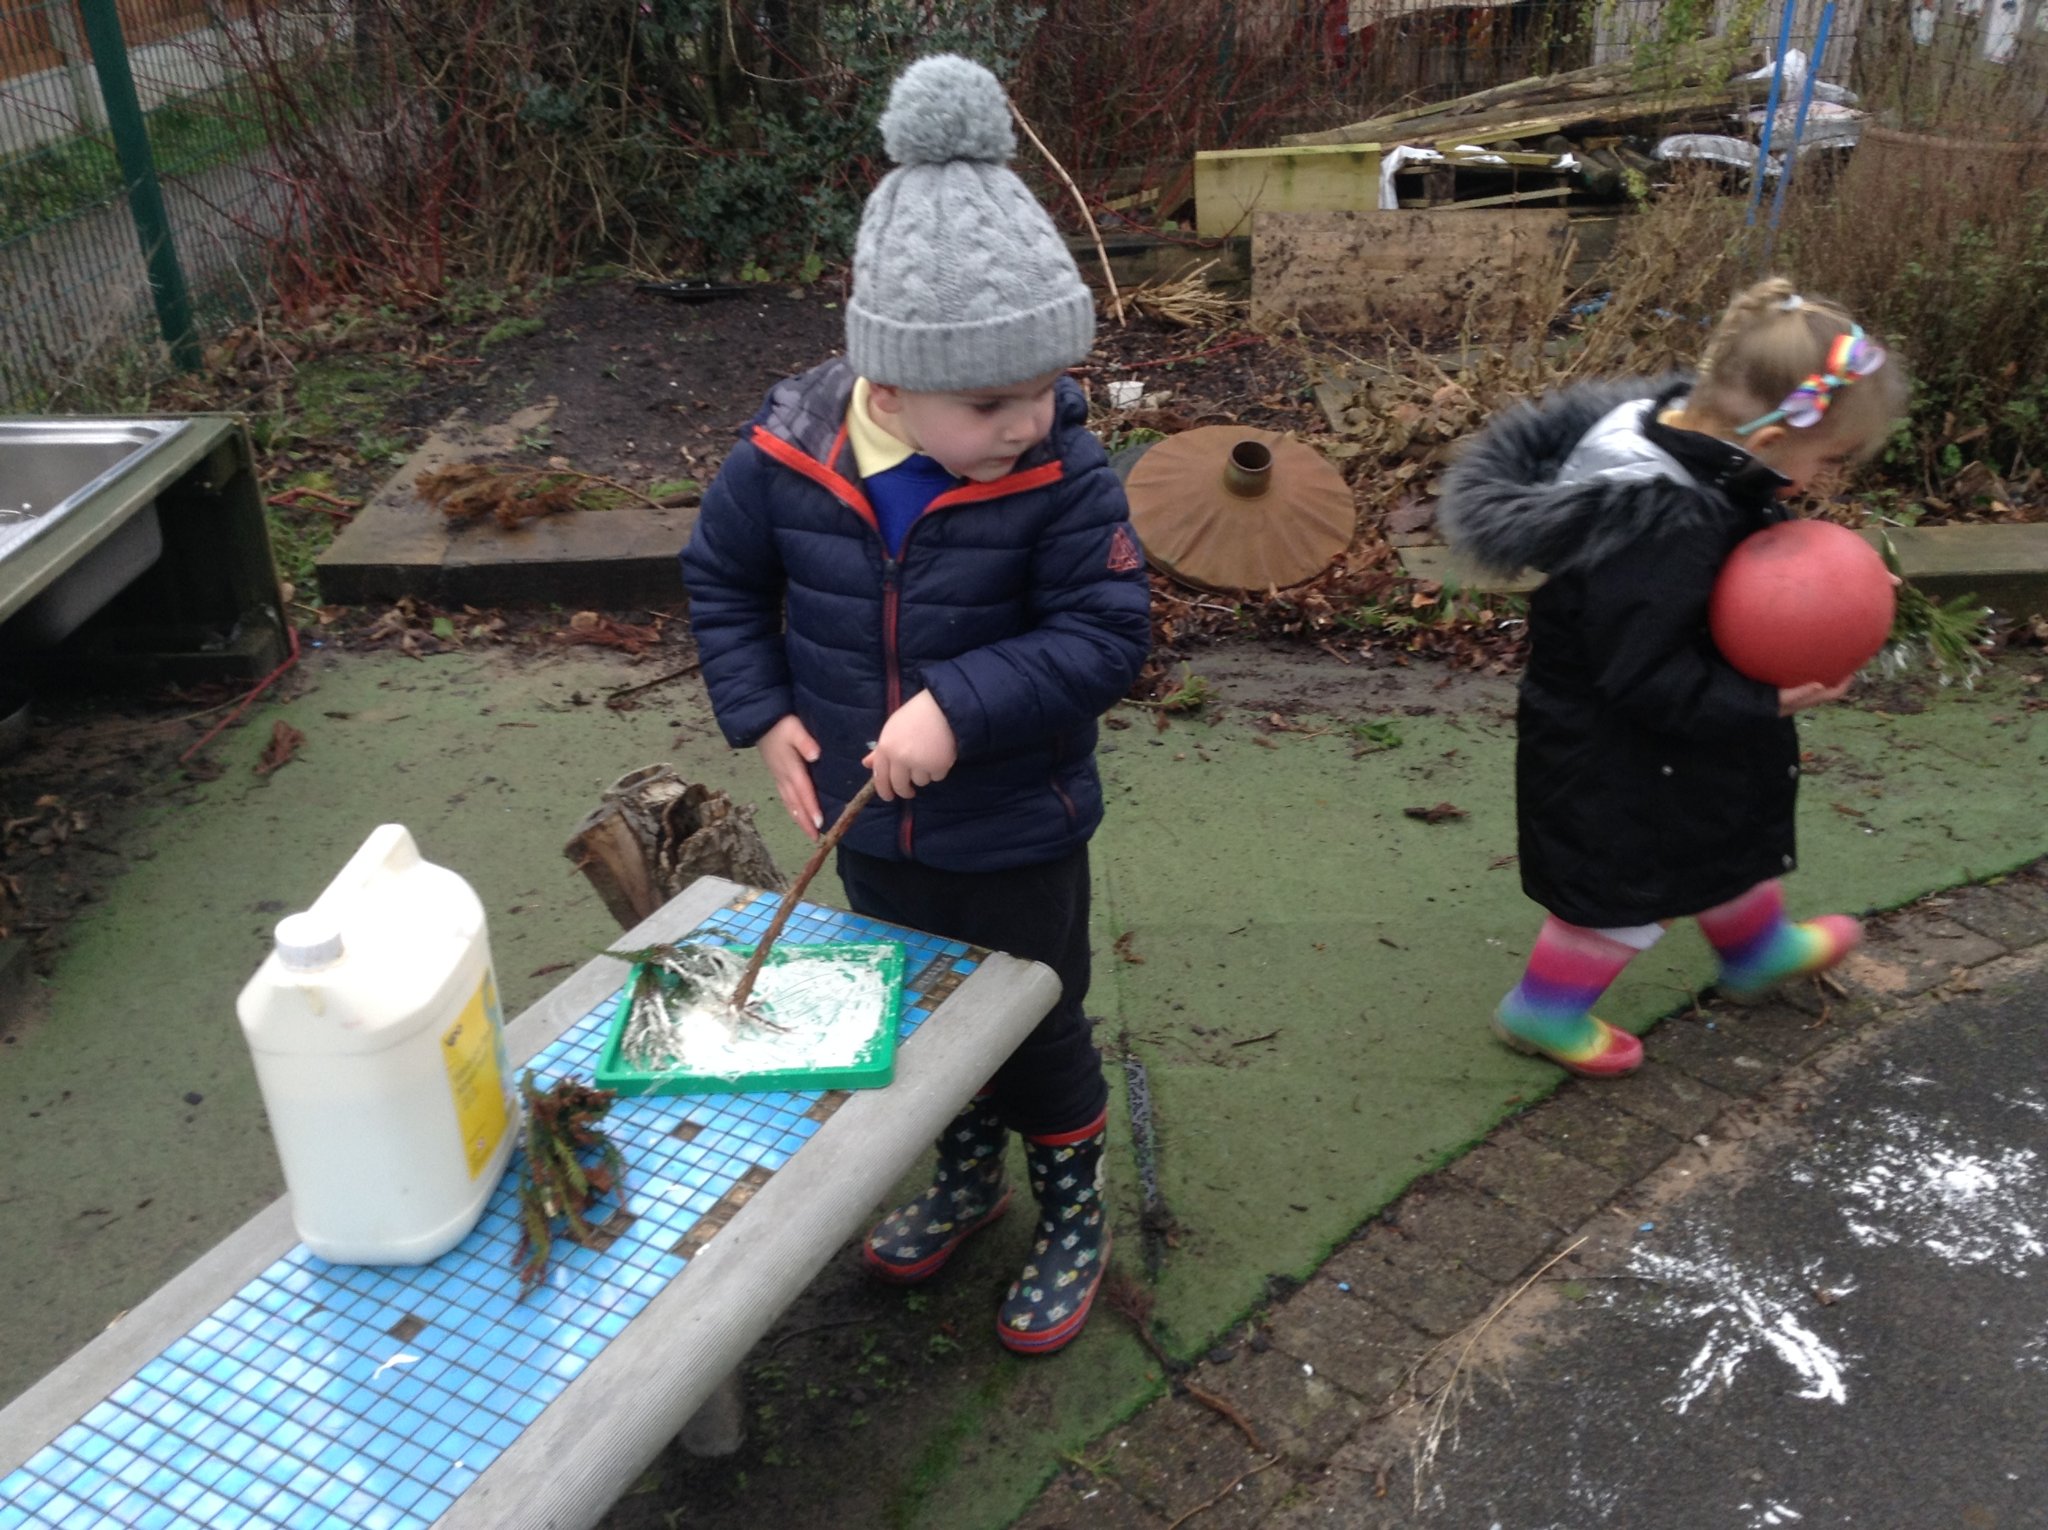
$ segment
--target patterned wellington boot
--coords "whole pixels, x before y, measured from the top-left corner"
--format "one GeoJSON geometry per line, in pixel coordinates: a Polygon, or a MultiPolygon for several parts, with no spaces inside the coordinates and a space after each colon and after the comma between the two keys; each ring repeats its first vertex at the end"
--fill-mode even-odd
{"type": "Polygon", "coordinates": [[[1521,982],[1499,1003],[1492,1024],[1497,1038],[1516,1051],[1544,1056],[1577,1075],[1590,1078],[1615,1078],[1637,1069],[1643,1058],[1641,1042],[1592,1015],[1592,1007],[1641,948],[1614,938],[1615,934],[1569,924],[1551,915],[1539,933],[1521,982]]]}
{"type": "Polygon", "coordinates": [[[1850,915],[1826,914],[1802,922],[1783,922],[1767,946],[1752,951],[1746,961],[1724,959],[1715,987],[1722,996],[1744,1002],[1759,1000],[1787,981],[1820,973],[1837,965],[1861,943],[1862,923],[1850,915]]]}
{"type": "Polygon", "coordinates": [[[1721,968],[1715,987],[1720,996],[1742,1002],[1754,1001],[1786,981],[1823,972],[1841,962],[1861,941],[1861,923],[1851,916],[1830,914],[1794,924],[1785,917],[1781,884],[1771,879],[1734,900],[1697,915],[1698,923],[1720,958],[1721,968]]]}
{"type": "Polygon", "coordinates": [[[1080,1333],[1101,1280],[1110,1249],[1110,1232],[1102,1204],[1103,1155],[1106,1133],[1104,1117],[1080,1131],[1049,1138],[1025,1138],[1025,1149],[1031,1184],[1042,1211],[1030,1258],[998,1311],[998,1334],[1005,1347],[1022,1354],[1048,1353],[1062,1348],[1080,1333]]]}
{"type": "Polygon", "coordinates": [[[1008,1135],[989,1096],[978,1096],[954,1119],[937,1142],[937,1164],[933,1182],[913,1201],[888,1213],[869,1233],[863,1248],[864,1263],[873,1275],[895,1283],[915,1283],[934,1275],[970,1235],[1002,1216],[1011,1198],[1002,1158],[1008,1135]]]}

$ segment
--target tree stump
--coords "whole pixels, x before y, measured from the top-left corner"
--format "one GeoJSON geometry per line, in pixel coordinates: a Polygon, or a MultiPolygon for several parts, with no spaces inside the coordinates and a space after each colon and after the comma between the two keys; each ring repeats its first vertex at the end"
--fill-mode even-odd
{"type": "Polygon", "coordinates": [[[754,809],[709,786],[686,782],[668,764],[654,764],[629,772],[604,791],[601,802],[578,827],[563,851],[587,877],[622,928],[636,925],[701,875],[719,875],[749,886],[780,892],[786,885],[754,823],[754,809]]]}

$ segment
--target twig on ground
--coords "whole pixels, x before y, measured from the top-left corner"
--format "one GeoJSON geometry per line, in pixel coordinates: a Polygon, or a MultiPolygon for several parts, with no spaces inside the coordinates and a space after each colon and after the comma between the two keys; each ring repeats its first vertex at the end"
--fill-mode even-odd
{"type": "Polygon", "coordinates": [[[571,468],[551,468],[546,471],[549,476],[570,476],[611,488],[643,502],[651,508],[660,509],[667,508],[664,504],[646,493],[612,478],[571,468]]]}
{"type": "Polygon", "coordinates": [[[606,704],[610,706],[622,699],[698,673],[701,664],[694,660],[689,663],[650,680],[611,691],[606,696],[606,704]]]}
{"type": "Polygon", "coordinates": [[[1245,1437],[1252,1449],[1262,1455],[1271,1453],[1251,1423],[1228,1401],[1188,1381],[1182,1385],[1190,1398],[1215,1412],[1236,1426],[1245,1437]]]}
{"type": "MultiPolygon", "coordinates": [[[[1425,1476],[1436,1458],[1444,1432],[1446,1414],[1455,1395],[1456,1385],[1475,1346],[1497,1319],[1556,1264],[1570,1256],[1588,1240],[1581,1236],[1547,1260],[1500,1302],[1472,1332],[1461,1347],[1450,1374],[1434,1394],[1434,1407],[1419,1439],[1415,1459],[1414,1488],[1417,1511],[1422,1507],[1425,1476]]],[[[1410,1373],[1411,1377],[1430,1356],[1426,1355],[1410,1373]]],[[[1435,1354],[1441,1345],[1429,1352],[1435,1354]]]]}
{"type": "Polygon", "coordinates": [[[1187,1368],[1167,1354],[1151,1331],[1151,1317],[1154,1301],[1152,1292],[1118,1269],[1105,1276],[1101,1295],[1110,1307],[1129,1322],[1139,1338],[1166,1375],[1175,1375],[1187,1368]]]}
{"type": "Polygon", "coordinates": [[[1221,1503],[1251,1477],[1279,1463],[1281,1457],[1276,1454],[1242,1472],[1209,1499],[1193,1507],[1169,1523],[1166,1530],[1176,1530],[1199,1514],[1221,1503]]]}

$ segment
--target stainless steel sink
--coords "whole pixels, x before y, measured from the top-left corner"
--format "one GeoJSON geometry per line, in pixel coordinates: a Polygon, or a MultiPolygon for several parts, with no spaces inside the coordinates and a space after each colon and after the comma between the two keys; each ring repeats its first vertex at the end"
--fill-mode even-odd
{"type": "Polygon", "coordinates": [[[185,429],[187,421],[49,420],[0,420],[0,558],[54,529],[67,516],[139,458],[185,429]]]}
{"type": "Polygon", "coordinates": [[[157,560],[164,549],[161,525],[153,498],[121,493],[119,487],[186,428],[189,421],[66,419],[0,420],[0,614],[11,613],[6,646],[42,647],[61,641],[157,560]]]}

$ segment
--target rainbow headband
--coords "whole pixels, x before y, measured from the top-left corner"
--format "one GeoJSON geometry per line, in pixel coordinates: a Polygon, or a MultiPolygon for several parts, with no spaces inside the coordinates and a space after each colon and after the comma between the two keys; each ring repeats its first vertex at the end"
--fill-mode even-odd
{"type": "Polygon", "coordinates": [[[1796,429],[1810,429],[1823,419],[1837,390],[1880,369],[1887,358],[1884,348],[1852,323],[1850,331],[1837,337],[1830,346],[1825,367],[1794,388],[1777,408],[1735,429],[1738,436],[1745,436],[1780,421],[1796,429]]]}

